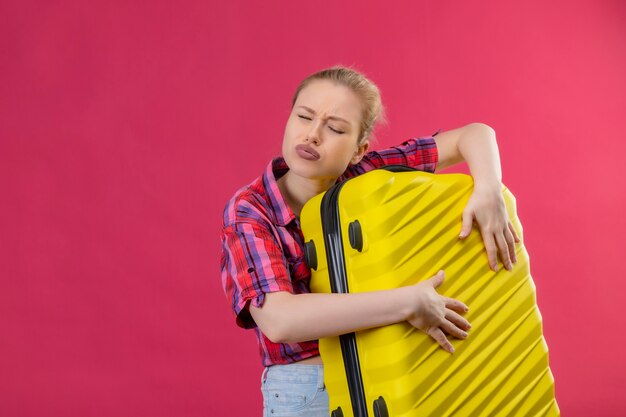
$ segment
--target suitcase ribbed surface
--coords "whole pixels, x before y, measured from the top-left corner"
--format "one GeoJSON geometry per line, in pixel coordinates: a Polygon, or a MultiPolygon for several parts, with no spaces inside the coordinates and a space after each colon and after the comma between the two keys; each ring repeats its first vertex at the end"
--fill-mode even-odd
{"type": "MultiPolygon", "coordinates": [[[[460,174],[435,175],[422,172],[393,173],[383,170],[376,170],[345,182],[338,193],[337,207],[343,253],[335,254],[331,261],[344,265],[349,292],[363,292],[410,285],[433,276],[440,268],[446,271],[445,283],[438,288],[438,293],[464,301],[471,309],[466,315],[472,326],[467,340],[450,339],[456,351],[451,355],[443,350],[428,336],[405,323],[357,332],[355,336],[368,416],[374,416],[374,401],[382,397],[390,417],[444,416],[556,416],[560,414],[554,395],[554,381],[548,365],[548,350],[542,332],[541,316],[536,304],[535,289],[530,273],[528,255],[522,243],[517,245],[517,263],[511,273],[501,267],[497,273],[490,270],[482,239],[476,227],[465,241],[458,240],[462,212],[471,194],[473,185],[471,177],[460,174]],[[363,248],[360,252],[350,246],[348,228],[357,219],[362,229],[363,248]]],[[[354,415],[339,338],[320,339],[320,350],[325,366],[326,384],[330,399],[331,411],[340,407],[344,417],[354,415]]],[[[313,241],[317,254],[318,268],[312,271],[311,288],[313,292],[331,292],[327,255],[321,218],[329,215],[321,212],[322,194],[307,203],[302,212],[301,223],[306,241],[313,241]]],[[[523,242],[522,229],[517,215],[514,196],[504,187],[503,193],[510,218],[523,242]]]]}

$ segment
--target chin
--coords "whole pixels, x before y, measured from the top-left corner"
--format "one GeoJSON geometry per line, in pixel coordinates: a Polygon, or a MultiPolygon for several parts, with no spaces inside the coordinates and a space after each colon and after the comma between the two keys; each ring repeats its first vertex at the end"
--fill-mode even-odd
{"type": "Polygon", "coordinates": [[[293,163],[288,163],[288,165],[292,173],[302,177],[313,179],[323,176],[323,172],[320,172],[320,167],[316,167],[311,164],[305,164],[297,162],[293,163]]]}

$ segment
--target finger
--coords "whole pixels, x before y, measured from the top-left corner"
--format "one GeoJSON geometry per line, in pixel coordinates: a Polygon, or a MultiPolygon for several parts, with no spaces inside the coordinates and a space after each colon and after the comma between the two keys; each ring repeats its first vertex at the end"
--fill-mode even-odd
{"type": "Polygon", "coordinates": [[[506,241],[503,234],[497,232],[496,236],[496,240],[500,255],[503,264],[508,271],[512,270],[512,265],[509,253],[509,249],[506,241]]]}
{"type": "Polygon", "coordinates": [[[445,318],[459,328],[466,331],[470,329],[471,327],[470,323],[463,317],[459,314],[453,310],[447,309],[446,312],[445,318]]]}
{"type": "Polygon", "coordinates": [[[485,247],[487,252],[489,264],[492,270],[497,272],[498,268],[497,255],[497,249],[494,237],[491,233],[488,233],[481,231],[485,247]]]}
{"type": "Polygon", "coordinates": [[[473,223],[473,215],[472,213],[468,211],[464,211],[462,215],[462,226],[461,231],[459,237],[461,239],[465,239],[470,233],[472,229],[473,223]]]}
{"type": "Polygon", "coordinates": [[[437,327],[432,327],[428,330],[427,334],[433,338],[442,348],[450,353],[454,353],[454,349],[451,343],[450,343],[441,329],[437,327]]]}
{"type": "Polygon", "coordinates": [[[433,286],[433,288],[438,288],[443,282],[445,278],[445,274],[443,270],[439,270],[437,274],[430,278],[429,280],[433,286]]]}
{"type": "Polygon", "coordinates": [[[513,234],[511,233],[509,228],[506,228],[504,232],[504,236],[506,240],[510,258],[514,264],[517,262],[516,253],[515,240],[513,234]]]}
{"type": "Polygon", "coordinates": [[[521,240],[518,235],[513,225],[509,221],[509,229],[513,235],[516,243],[520,243],[521,241],[521,240]]]}
{"type": "Polygon", "coordinates": [[[466,313],[469,309],[467,305],[462,302],[458,300],[446,297],[441,297],[444,298],[445,307],[449,309],[453,310],[459,313],[466,313]]]}
{"type": "Polygon", "coordinates": [[[444,320],[440,326],[441,329],[446,332],[450,335],[454,337],[459,339],[463,339],[467,338],[468,334],[460,328],[450,321],[446,320],[444,320]]]}

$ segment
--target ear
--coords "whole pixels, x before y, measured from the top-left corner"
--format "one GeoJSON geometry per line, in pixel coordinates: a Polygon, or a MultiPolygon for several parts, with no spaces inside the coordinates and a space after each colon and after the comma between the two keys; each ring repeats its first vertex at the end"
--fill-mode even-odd
{"type": "Polygon", "coordinates": [[[358,146],[357,150],[354,155],[351,159],[350,164],[355,164],[359,163],[367,151],[369,147],[369,142],[366,142],[358,146]]]}

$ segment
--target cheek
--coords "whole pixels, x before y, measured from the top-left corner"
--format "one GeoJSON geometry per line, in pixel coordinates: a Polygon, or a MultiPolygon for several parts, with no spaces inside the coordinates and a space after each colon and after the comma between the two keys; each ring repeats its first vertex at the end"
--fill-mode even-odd
{"type": "Polygon", "coordinates": [[[298,131],[298,127],[296,123],[290,120],[286,125],[285,128],[284,140],[293,139],[295,135],[296,136],[298,131]]]}
{"type": "Polygon", "coordinates": [[[347,144],[343,144],[340,146],[336,146],[332,151],[336,158],[334,159],[339,160],[347,165],[351,160],[354,155],[356,148],[347,144]]]}
{"type": "Polygon", "coordinates": [[[285,129],[283,137],[283,146],[287,143],[292,136],[291,130],[292,130],[289,124],[289,122],[285,127],[285,129]]]}
{"type": "Polygon", "coordinates": [[[291,143],[293,142],[290,138],[289,132],[286,131],[283,139],[282,146],[282,154],[285,155],[291,147],[291,143]]]}
{"type": "Polygon", "coordinates": [[[299,134],[299,129],[297,123],[290,121],[286,124],[285,128],[282,145],[283,153],[292,147],[294,143],[298,140],[299,134]]]}

